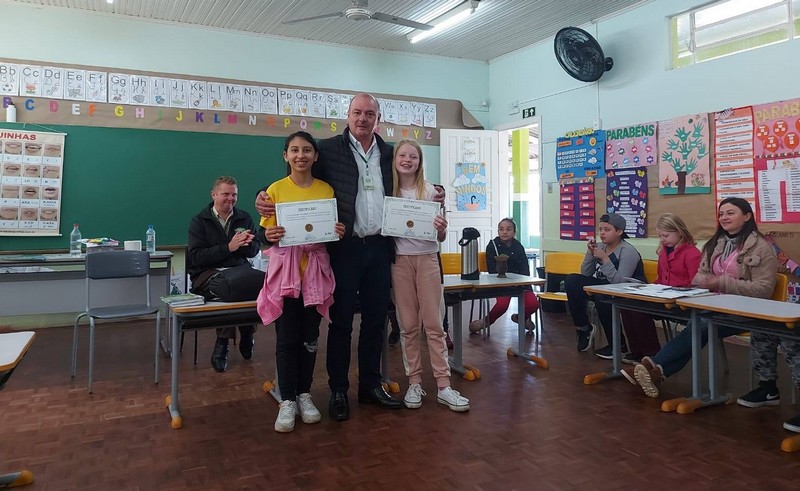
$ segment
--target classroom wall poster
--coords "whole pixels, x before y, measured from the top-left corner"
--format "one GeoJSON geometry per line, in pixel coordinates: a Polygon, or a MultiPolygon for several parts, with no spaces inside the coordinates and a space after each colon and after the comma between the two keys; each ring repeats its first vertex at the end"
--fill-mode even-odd
{"type": "Polygon", "coordinates": [[[800,223],[800,151],[798,147],[800,140],[800,99],[795,99],[753,106],[753,112],[755,123],[755,133],[753,141],[755,157],[755,173],[757,196],[757,214],[760,221],[778,223],[800,223]]]}
{"type": "Polygon", "coordinates": [[[560,217],[559,221],[560,227],[560,240],[585,240],[595,236],[594,178],[589,178],[565,179],[560,181],[560,217]]]}
{"type": "Polygon", "coordinates": [[[58,133],[48,133],[17,130],[0,130],[0,211],[0,236],[20,235],[59,236],[59,231],[65,135],[58,133]]]}
{"type": "Polygon", "coordinates": [[[779,158],[785,156],[798,156],[800,141],[800,99],[787,100],[753,106],[753,112],[755,123],[754,153],[757,158],[779,158]]]}
{"type": "Polygon", "coordinates": [[[647,201],[648,197],[647,180],[647,171],[645,167],[630,169],[615,169],[606,171],[607,182],[606,187],[606,212],[620,214],[626,219],[626,231],[629,236],[635,238],[647,238],[647,201]]]}
{"type": "Polygon", "coordinates": [[[556,172],[558,180],[587,177],[600,178],[605,177],[605,161],[606,137],[604,131],[593,131],[582,135],[562,137],[557,139],[556,158],[556,172]]]}
{"type": "Polygon", "coordinates": [[[755,173],[758,199],[756,211],[759,222],[788,223],[800,223],[800,157],[784,157],[767,159],[759,158],[755,159],[755,173]]]}
{"type": "MultiPolygon", "coordinates": [[[[3,110],[11,103],[16,104],[18,123],[71,124],[108,127],[124,127],[281,136],[285,136],[299,130],[307,131],[319,139],[341,134],[352,95],[309,90],[305,88],[264,86],[243,81],[239,83],[217,80],[194,80],[189,76],[184,77],[155,73],[122,73],[114,69],[89,70],[65,65],[60,67],[25,61],[0,59],[0,98],[3,110]]],[[[388,142],[411,138],[429,145],[439,145],[438,125],[449,128],[475,128],[481,125],[463,110],[463,104],[455,100],[401,101],[392,99],[394,122],[385,117],[380,127],[380,135],[388,142]]]]}
{"type": "Polygon", "coordinates": [[[659,194],[675,195],[688,194],[710,193],[710,144],[709,121],[707,114],[698,114],[671,119],[659,122],[658,140],[659,158],[659,194]]]}
{"type": "Polygon", "coordinates": [[[632,168],[646,166],[657,165],[658,161],[657,156],[658,152],[657,143],[657,122],[652,122],[606,130],[605,169],[612,169],[632,168]]]}
{"type": "Polygon", "coordinates": [[[714,147],[715,163],[715,187],[717,204],[728,197],[740,197],[749,201],[752,207],[756,210],[756,192],[753,153],[753,141],[754,131],[752,107],[747,106],[715,113],[715,143],[714,147]]]}
{"type": "Polygon", "coordinates": [[[486,210],[487,187],[488,181],[486,174],[486,166],[485,162],[456,162],[456,169],[453,185],[455,187],[457,211],[481,211],[486,210]]]}

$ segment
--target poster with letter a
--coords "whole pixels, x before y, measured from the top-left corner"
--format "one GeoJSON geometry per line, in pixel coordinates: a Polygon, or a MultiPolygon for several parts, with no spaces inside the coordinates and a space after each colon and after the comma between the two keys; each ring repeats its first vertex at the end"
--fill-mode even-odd
{"type": "Polygon", "coordinates": [[[59,236],[60,212],[62,193],[64,145],[65,135],[60,133],[50,133],[4,129],[0,131],[0,212],[0,235],[59,236]]]}

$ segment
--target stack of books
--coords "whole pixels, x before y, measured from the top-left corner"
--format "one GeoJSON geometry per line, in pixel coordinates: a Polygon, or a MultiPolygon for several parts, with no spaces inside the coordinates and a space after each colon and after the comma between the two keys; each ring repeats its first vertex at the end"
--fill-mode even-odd
{"type": "Polygon", "coordinates": [[[185,307],[189,306],[202,305],[206,302],[204,296],[188,293],[184,294],[176,294],[160,297],[163,302],[173,307],[185,307]]]}

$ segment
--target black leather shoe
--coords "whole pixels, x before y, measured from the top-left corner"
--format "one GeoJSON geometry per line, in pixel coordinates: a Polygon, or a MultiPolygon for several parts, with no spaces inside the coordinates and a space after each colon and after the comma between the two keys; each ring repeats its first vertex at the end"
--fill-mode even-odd
{"type": "Polygon", "coordinates": [[[385,409],[401,409],[402,405],[401,401],[394,399],[381,387],[377,387],[369,390],[359,390],[359,403],[372,404],[376,404],[385,409]]]}
{"type": "Polygon", "coordinates": [[[329,414],[332,419],[336,421],[345,421],[349,419],[350,408],[348,398],[346,392],[333,392],[329,404],[329,414]]]}
{"type": "Polygon", "coordinates": [[[254,338],[253,333],[242,333],[239,344],[239,350],[242,356],[246,360],[251,359],[253,352],[254,344],[254,338]]]}
{"type": "Polygon", "coordinates": [[[217,338],[211,360],[211,364],[215,371],[220,372],[226,371],[228,363],[228,352],[229,348],[228,343],[228,339],[217,338]]]}

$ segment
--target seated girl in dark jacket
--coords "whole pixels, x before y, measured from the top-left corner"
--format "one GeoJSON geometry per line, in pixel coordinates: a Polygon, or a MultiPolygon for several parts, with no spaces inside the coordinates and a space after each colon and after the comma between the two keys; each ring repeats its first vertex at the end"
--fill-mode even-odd
{"type": "MultiPolygon", "coordinates": [[[[507,256],[508,272],[522,275],[530,276],[529,264],[523,245],[515,238],[516,232],[516,224],[512,218],[505,218],[498,223],[498,236],[487,244],[486,256],[488,273],[497,274],[496,263],[496,257],[501,254],[507,256]]],[[[496,302],[486,318],[476,320],[470,323],[469,330],[474,333],[488,327],[506,312],[509,306],[511,297],[496,297],[496,302]]],[[[534,331],[535,326],[530,317],[538,310],[539,306],[538,300],[531,288],[527,287],[525,293],[525,322],[526,330],[534,331]]],[[[511,318],[514,323],[518,322],[517,314],[513,314],[511,318]]]]}

